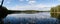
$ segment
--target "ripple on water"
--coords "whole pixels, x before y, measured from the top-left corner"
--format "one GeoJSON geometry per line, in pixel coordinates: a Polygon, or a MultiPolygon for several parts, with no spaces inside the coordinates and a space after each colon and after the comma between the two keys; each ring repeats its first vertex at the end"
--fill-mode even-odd
{"type": "Polygon", "coordinates": [[[27,24],[31,23],[40,24],[58,24],[59,20],[58,20],[55,18],[50,17],[50,14],[48,13],[39,13],[37,14],[12,14],[7,16],[4,20],[5,24],[7,23],[16,24],[27,24]]]}

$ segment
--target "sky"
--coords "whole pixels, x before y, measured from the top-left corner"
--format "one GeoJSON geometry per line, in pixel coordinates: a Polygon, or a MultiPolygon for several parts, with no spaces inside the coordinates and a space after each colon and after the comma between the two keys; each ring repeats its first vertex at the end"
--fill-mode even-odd
{"type": "MultiPolygon", "coordinates": [[[[52,7],[59,5],[60,5],[60,0],[4,0],[4,2],[3,6],[4,6],[9,10],[40,10],[45,11],[49,11],[51,8],[52,7]]],[[[1,2],[1,0],[0,0],[0,4],[1,2]]]]}

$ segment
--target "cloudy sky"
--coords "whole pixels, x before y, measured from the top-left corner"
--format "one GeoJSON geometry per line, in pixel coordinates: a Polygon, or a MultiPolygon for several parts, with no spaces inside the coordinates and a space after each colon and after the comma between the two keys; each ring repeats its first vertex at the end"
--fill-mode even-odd
{"type": "MultiPolygon", "coordinates": [[[[3,6],[7,7],[7,9],[12,10],[50,10],[51,7],[55,6],[60,4],[60,0],[5,0],[3,6]]],[[[0,0],[0,2],[1,4],[1,0],[0,0]]]]}

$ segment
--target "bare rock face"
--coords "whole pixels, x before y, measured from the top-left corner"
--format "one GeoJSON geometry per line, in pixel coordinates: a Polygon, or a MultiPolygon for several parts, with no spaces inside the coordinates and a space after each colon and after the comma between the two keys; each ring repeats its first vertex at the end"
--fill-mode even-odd
{"type": "Polygon", "coordinates": [[[7,7],[1,7],[0,5],[0,19],[2,19],[6,17],[8,13],[7,9],[5,8],[7,7]]]}

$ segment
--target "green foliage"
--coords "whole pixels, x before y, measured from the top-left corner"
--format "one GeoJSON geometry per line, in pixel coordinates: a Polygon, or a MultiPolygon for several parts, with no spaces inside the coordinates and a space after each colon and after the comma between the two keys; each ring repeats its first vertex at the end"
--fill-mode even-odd
{"type": "Polygon", "coordinates": [[[21,12],[26,13],[30,13],[28,14],[33,13],[38,13],[40,11],[34,10],[26,10],[21,12]]]}
{"type": "Polygon", "coordinates": [[[59,5],[55,7],[52,7],[50,11],[51,17],[60,18],[60,5],[59,5]]]}

